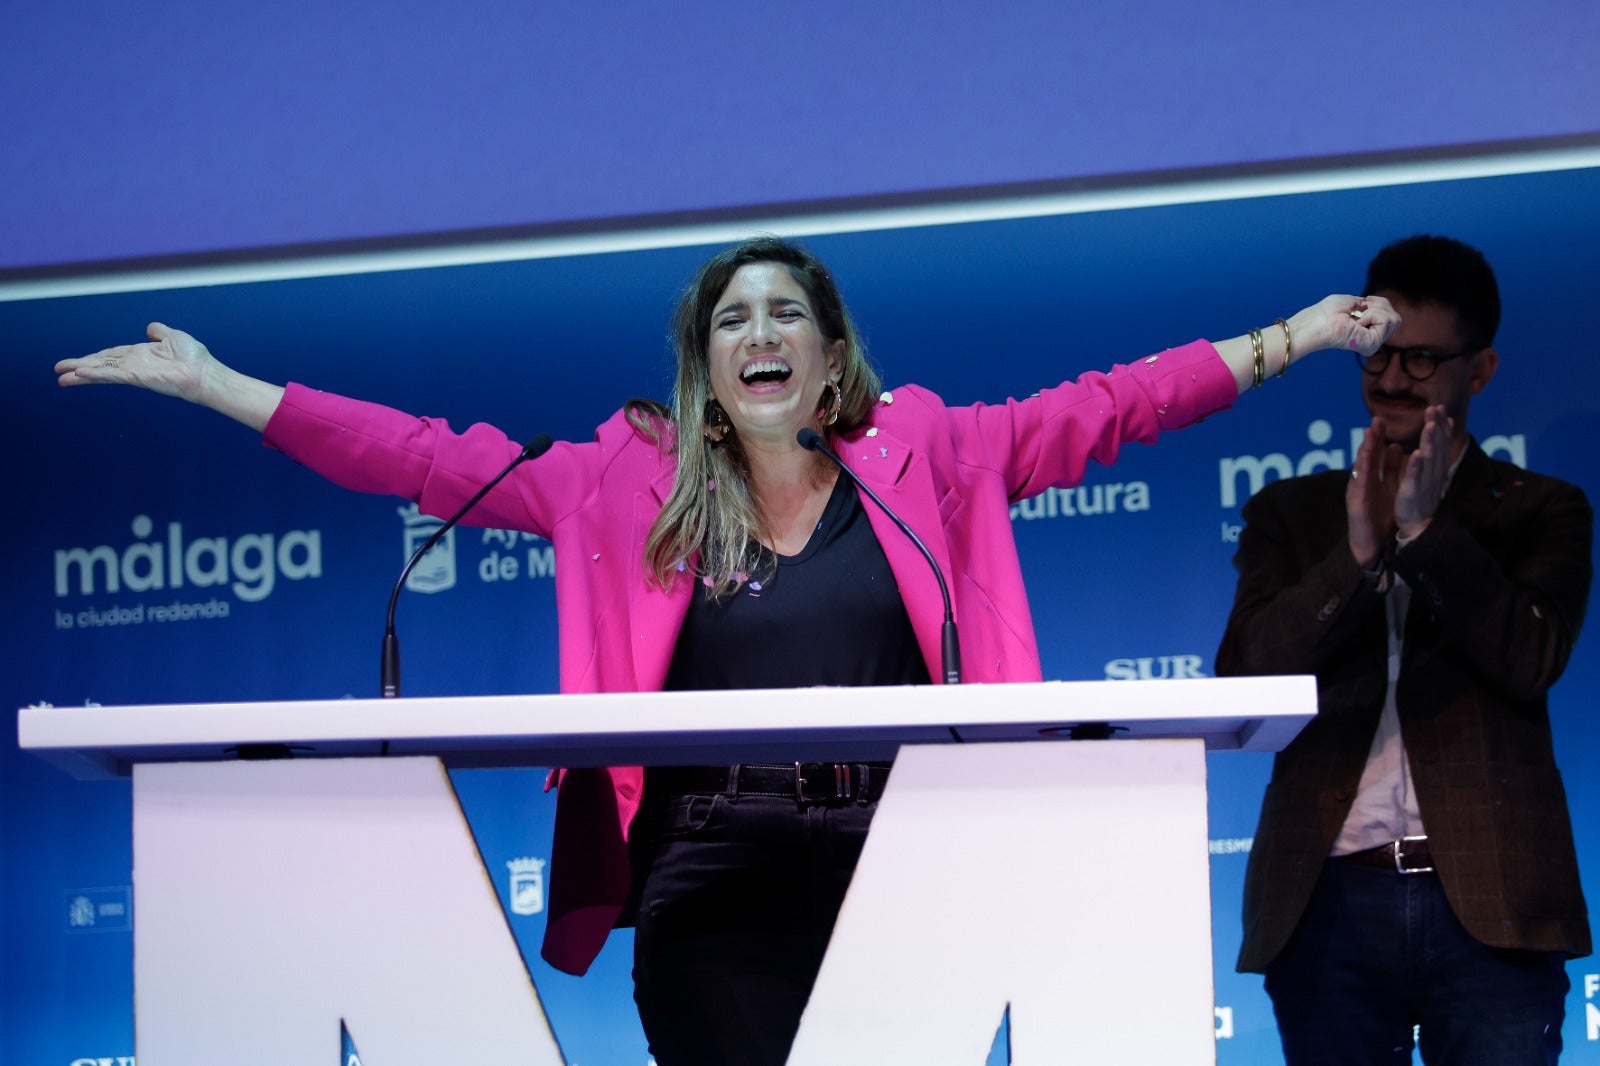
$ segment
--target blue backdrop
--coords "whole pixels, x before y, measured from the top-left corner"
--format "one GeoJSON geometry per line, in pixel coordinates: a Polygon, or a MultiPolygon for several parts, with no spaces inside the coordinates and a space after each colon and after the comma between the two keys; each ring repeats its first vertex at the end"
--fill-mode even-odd
{"type": "MultiPolygon", "coordinates": [[[[274,380],[293,379],[465,423],[486,420],[523,439],[538,430],[581,440],[629,395],[666,396],[670,370],[664,325],[675,294],[708,249],[680,249],[0,305],[0,344],[15,373],[3,398],[0,445],[13,459],[2,590],[13,621],[0,658],[0,704],[283,699],[375,695],[383,604],[409,544],[399,501],[338,491],[259,445],[248,431],[184,404],[124,389],[57,390],[49,368],[56,359],[139,338],[151,318],[190,330],[237,368],[274,380]]],[[[890,386],[913,380],[957,402],[994,401],[1200,336],[1233,336],[1331,292],[1358,288],[1369,255],[1391,239],[1421,231],[1448,233],[1481,247],[1499,272],[1506,309],[1498,378],[1474,403],[1471,428],[1490,449],[1598,492],[1600,382],[1591,353],[1594,296],[1600,276],[1600,170],[820,237],[808,242],[834,269],[890,386]]],[[[1365,415],[1349,357],[1327,352],[1206,422],[1013,510],[1048,678],[1085,679],[1207,675],[1231,597],[1239,507],[1263,477],[1345,463],[1365,415]]],[[[12,716],[1,766],[5,966],[0,989],[0,1061],[61,1066],[133,1056],[129,791],[125,782],[79,783],[18,752],[12,716]]],[[[521,535],[469,529],[455,532],[453,585],[402,600],[407,695],[554,691],[556,654],[549,546],[521,535]]],[[[537,961],[551,808],[536,770],[457,772],[454,780],[571,1063],[645,1063],[627,984],[629,938],[619,934],[588,978],[559,976],[537,961]]],[[[1256,977],[1233,975],[1242,874],[1269,758],[1227,752],[1209,760],[1220,1062],[1278,1063],[1270,1009],[1256,977]]],[[[1587,882],[1600,885],[1600,790],[1591,756],[1600,728],[1585,711],[1600,691],[1591,635],[1583,641],[1551,703],[1587,882]]],[[[1600,1064],[1600,964],[1573,962],[1566,1062],[1600,1064]]],[[[1162,960],[1150,959],[1149,996],[1162,996],[1162,960]]]]}
{"type": "Polygon", "coordinates": [[[1411,0],[1354,18],[1332,5],[1229,0],[1134,0],[1094,5],[1014,0],[1000,14],[979,5],[819,0],[799,14],[754,13],[737,0],[676,3],[383,0],[130,4],[91,0],[11,0],[0,7],[0,100],[6,101],[6,150],[0,157],[0,275],[98,261],[548,227],[604,228],[609,220],[983,187],[1564,136],[1591,142],[1600,125],[1600,7],[1587,0],[1411,0]],[[1418,90],[1398,89],[1394,74],[1404,68],[1418,90]]]}

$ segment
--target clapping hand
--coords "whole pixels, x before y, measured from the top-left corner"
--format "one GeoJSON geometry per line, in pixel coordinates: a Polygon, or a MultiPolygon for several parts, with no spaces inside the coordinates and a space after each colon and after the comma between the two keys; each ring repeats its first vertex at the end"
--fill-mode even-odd
{"type": "Polygon", "coordinates": [[[1451,436],[1452,424],[1441,404],[1426,408],[1425,421],[1418,447],[1408,456],[1395,499],[1394,512],[1397,534],[1406,541],[1418,535],[1429,525],[1447,488],[1449,471],[1452,460],[1451,436]]]}
{"type": "Polygon", "coordinates": [[[1371,569],[1376,565],[1388,540],[1395,535],[1408,539],[1418,536],[1430,523],[1446,489],[1451,458],[1451,423],[1442,405],[1428,407],[1419,447],[1408,455],[1398,444],[1386,442],[1383,421],[1375,418],[1366,430],[1354,461],[1346,494],[1349,541],[1352,555],[1363,568],[1371,569]]]}

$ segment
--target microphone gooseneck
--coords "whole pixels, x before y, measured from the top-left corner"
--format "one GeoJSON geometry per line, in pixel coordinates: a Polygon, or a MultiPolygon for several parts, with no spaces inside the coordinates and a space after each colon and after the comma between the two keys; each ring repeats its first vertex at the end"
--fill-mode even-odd
{"type": "Polygon", "coordinates": [[[821,435],[813,428],[807,427],[797,431],[796,440],[803,448],[823,454],[885,513],[916,547],[927,561],[937,581],[943,602],[944,614],[941,632],[943,680],[945,684],[959,684],[961,680],[959,643],[952,602],[944,575],[932,553],[912,529],[825,443],[821,435]]]}
{"type": "Polygon", "coordinates": [[[433,533],[409,558],[392,591],[388,606],[385,631],[382,643],[380,673],[380,690],[383,698],[399,697],[400,672],[399,649],[395,621],[399,595],[414,567],[429,550],[519,464],[542,455],[553,446],[553,439],[547,434],[541,433],[530,439],[515,458],[473,496],[450,518],[433,533]]]}

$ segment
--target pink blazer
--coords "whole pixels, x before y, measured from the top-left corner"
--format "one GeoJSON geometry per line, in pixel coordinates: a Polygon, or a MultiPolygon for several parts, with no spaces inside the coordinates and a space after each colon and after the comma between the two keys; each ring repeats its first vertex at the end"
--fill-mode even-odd
{"type": "MultiPolygon", "coordinates": [[[[1022,401],[951,408],[929,391],[911,385],[883,395],[864,425],[835,443],[840,456],[921,536],[946,573],[961,634],[965,678],[977,682],[1036,681],[1042,672],[1007,508],[1013,501],[1081,482],[1088,461],[1111,464],[1125,441],[1147,442],[1229,405],[1237,393],[1233,376],[1208,342],[1198,341],[1105,373],[1091,373],[1022,401]]],[[[686,579],[663,591],[646,580],[642,562],[645,536],[670,491],[675,462],[618,414],[601,426],[590,443],[561,443],[502,482],[471,515],[475,524],[537,532],[555,545],[561,691],[566,692],[654,691],[663,685],[692,589],[686,579]]],[[[407,497],[431,515],[450,515],[508,462],[521,446],[485,424],[454,434],[445,423],[292,385],[265,429],[265,442],[347,488],[407,497]]],[[[641,767],[571,770],[560,775],[544,957],[559,969],[582,974],[599,951],[622,908],[631,881],[626,840],[644,788],[641,767]]],[[[862,502],[896,579],[931,677],[940,677],[941,596],[924,559],[873,503],[862,502]]]]}

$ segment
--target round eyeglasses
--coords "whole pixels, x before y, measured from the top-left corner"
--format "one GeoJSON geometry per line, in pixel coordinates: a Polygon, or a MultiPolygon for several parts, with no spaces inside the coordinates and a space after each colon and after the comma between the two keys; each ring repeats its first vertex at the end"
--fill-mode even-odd
{"type": "Polygon", "coordinates": [[[1474,354],[1483,349],[1464,349],[1449,354],[1431,346],[1419,346],[1399,347],[1385,344],[1368,357],[1358,352],[1353,353],[1358,366],[1365,373],[1374,376],[1380,376],[1387,370],[1392,359],[1398,357],[1402,371],[1413,380],[1420,381],[1430,378],[1442,363],[1474,354]]]}

